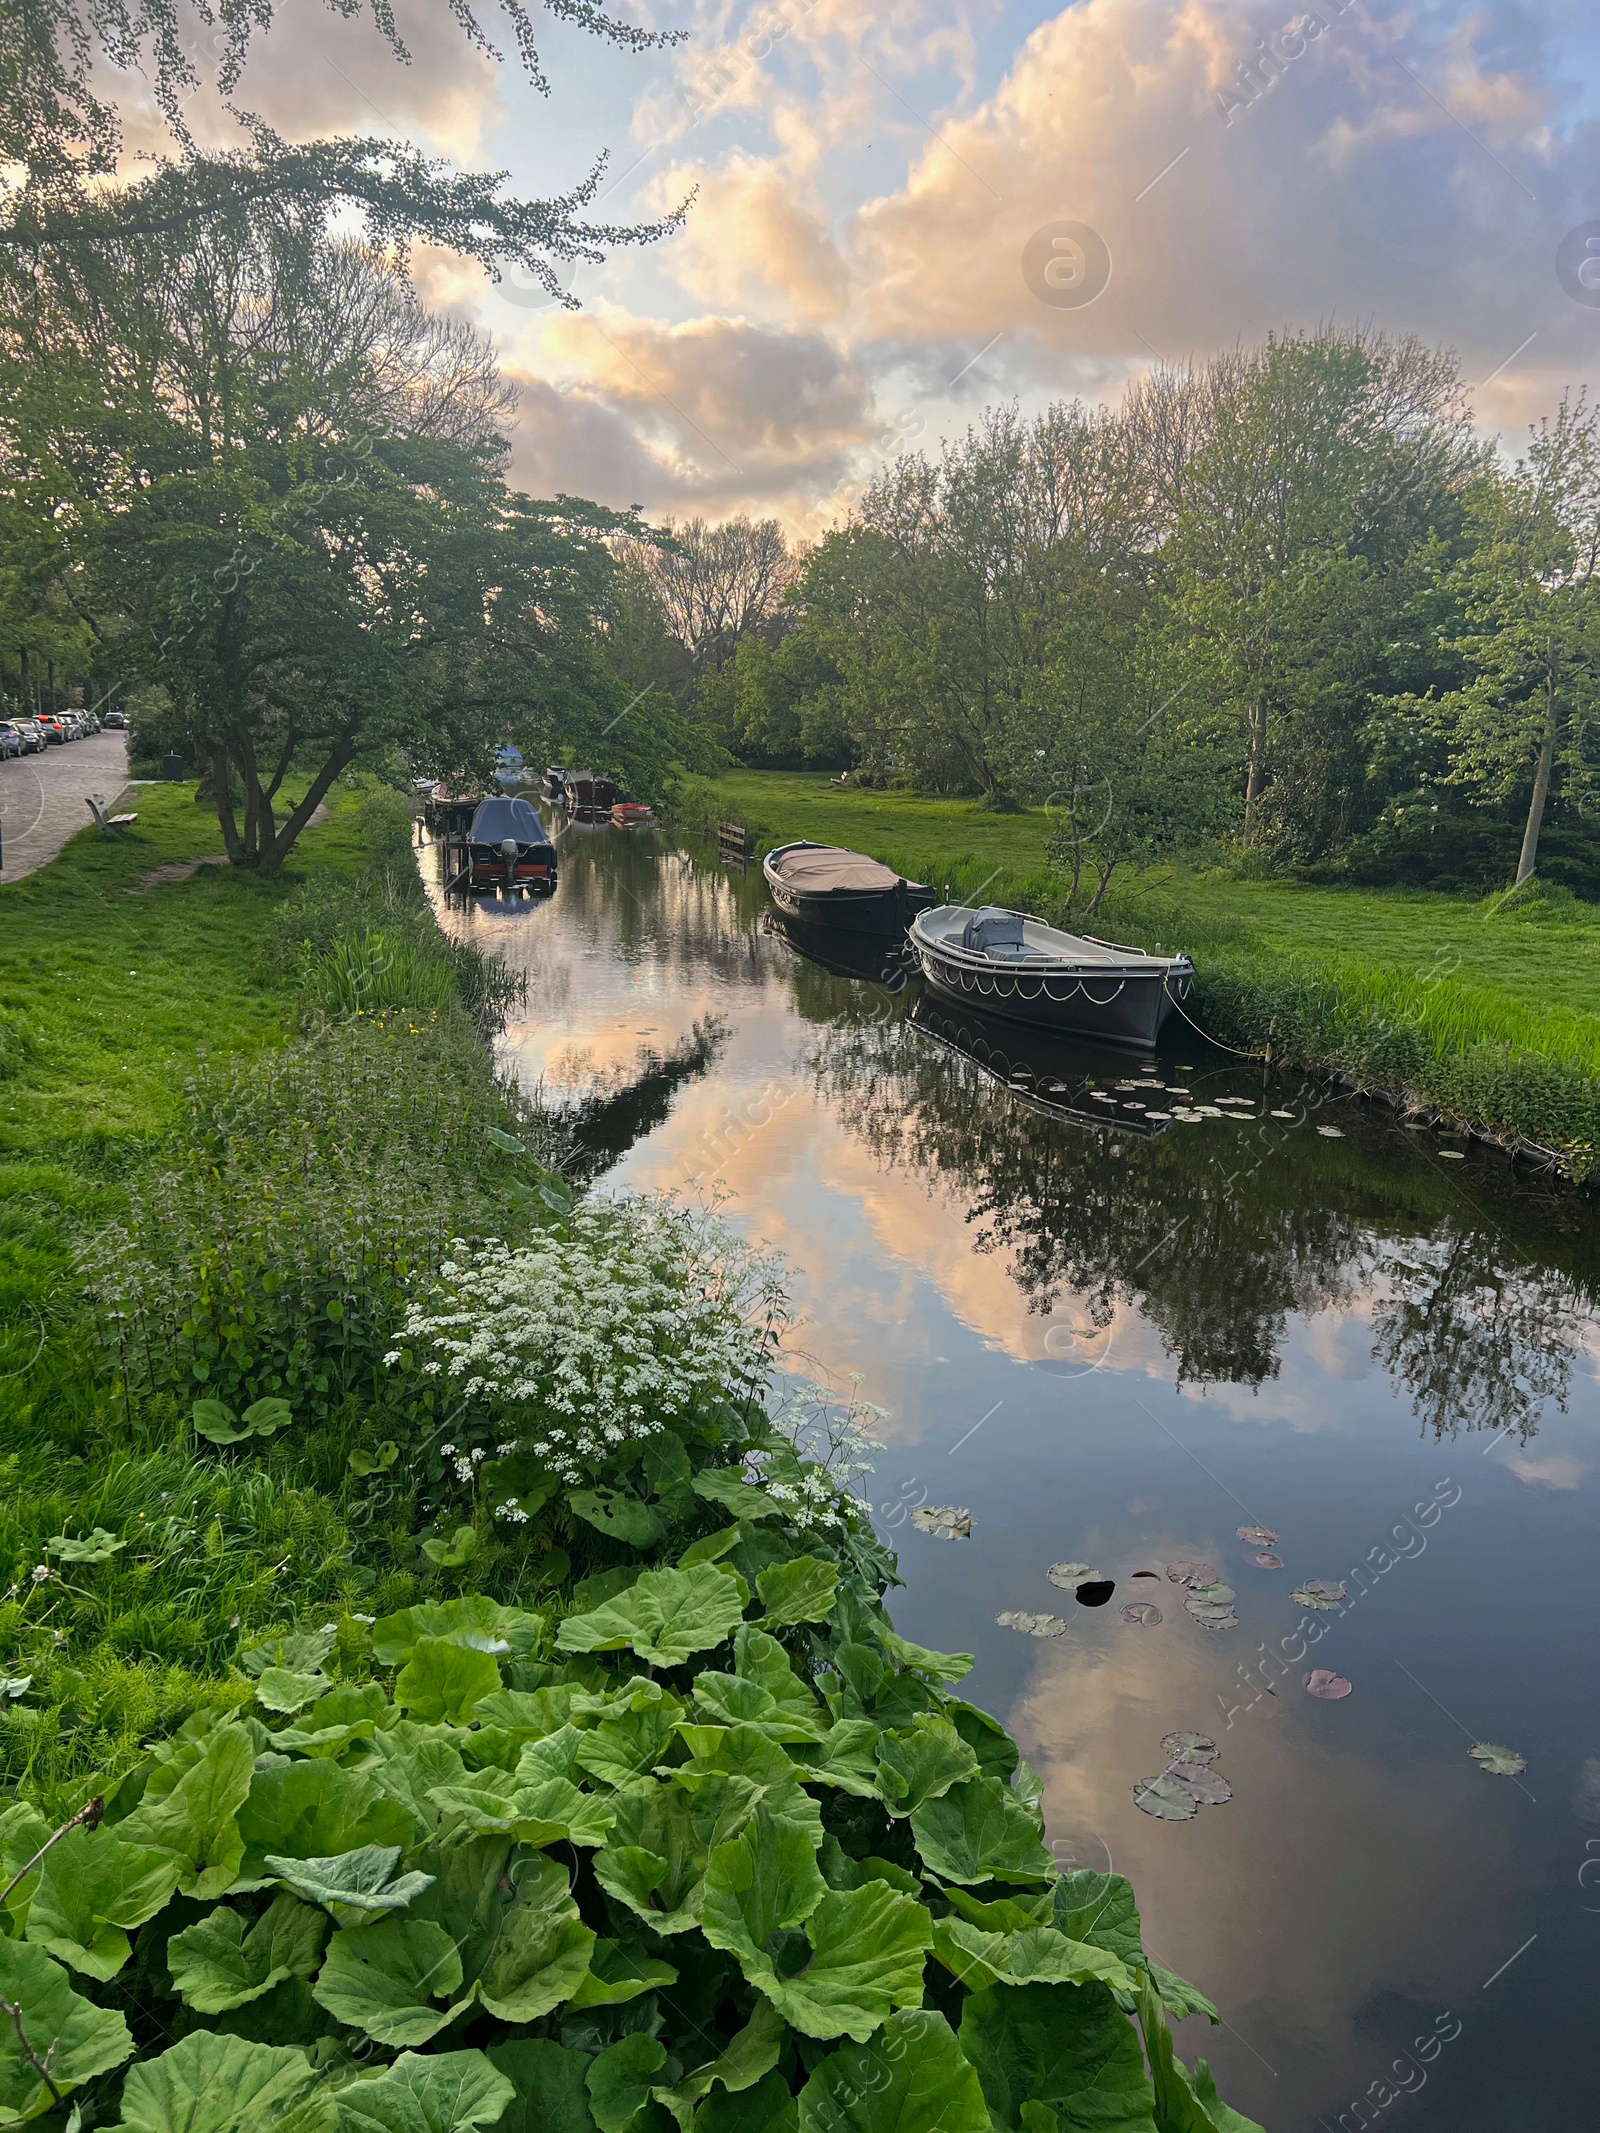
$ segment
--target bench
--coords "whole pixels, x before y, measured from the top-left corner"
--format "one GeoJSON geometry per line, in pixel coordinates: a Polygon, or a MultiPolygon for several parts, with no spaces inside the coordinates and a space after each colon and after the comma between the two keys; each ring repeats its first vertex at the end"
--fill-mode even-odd
{"type": "Polygon", "coordinates": [[[112,815],[108,813],[109,802],[102,795],[88,795],[86,803],[102,836],[106,838],[119,837],[123,830],[138,820],[137,811],[112,815]]]}

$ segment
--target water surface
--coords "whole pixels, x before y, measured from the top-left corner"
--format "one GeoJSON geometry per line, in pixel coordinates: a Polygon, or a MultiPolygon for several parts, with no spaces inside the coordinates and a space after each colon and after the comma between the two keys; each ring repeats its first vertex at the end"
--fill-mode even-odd
{"type": "Polygon", "coordinates": [[[1374,2125],[1419,2133],[1518,2133],[1593,2122],[1585,2046],[1600,1968],[1600,1710],[1595,1693],[1600,1229],[1591,1204],[1477,1150],[1460,1160],[1382,1115],[1191,1045],[1162,1056],[1158,1078],[1205,1097],[1248,1096],[1250,1115],[1189,1126],[1147,1119],[1173,1098],[1106,1087],[1138,1065],[1034,1047],[1023,1034],[939,1014],[913,983],[825,968],[777,932],[760,880],[660,838],[574,826],[562,832],[562,885],[548,905],[477,905],[446,919],[529,975],[528,1003],[506,1033],[507,1064],[570,1111],[588,1169],[626,1187],[708,1197],[792,1266],[794,1367],[883,1410],[873,1492],[879,1530],[901,1553],[896,1624],[915,1640],[978,1655],[965,1690],[1008,1723],[1043,1781],[1050,1834],[1061,1860],[1133,1876],[1152,1954],[1201,1985],[1227,2021],[1181,2025],[1179,2050],[1211,2059],[1226,2097],[1278,2133],[1374,2125]],[[1211,1734],[1235,1797],[1178,1825],[1140,1814],[1130,1788],[1163,1767],[1160,1736],[1178,1727],[1211,1734]],[[1165,1565],[1203,1558],[1235,1589],[1238,1627],[1207,1631],[1188,1616],[1165,1565]],[[1110,1605],[1088,1610],[1045,1576],[1067,1558],[1117,1581],[1110,1605]],[[921,1504],[971,1508],[972,1538],[945,1542],[912,1527],[921,1504]],[[1310,1578],[1344,1581],[1350,1602],[1310,1616],[1289,1597],[1310,1578]],[[1036,1640],[996,1624],[1007,1609],[1064,1615],[1065,1634],[1036,1640]],[[1520,1779],[1485,1774],[1467,1752],[1489,1740],[1527,1757],[1520,1779]],[[1301,1685],[1313,1664],[1354,1683],[1343,1701],[1316,1701],[1301,1685]],[[1258,1569],[1239,1525],[1274,1530],[1283,1570],[1258,1569]],[[1129,1626],[1123,1603],[1158,1604],[1159,1627],[1129,1626]]]}

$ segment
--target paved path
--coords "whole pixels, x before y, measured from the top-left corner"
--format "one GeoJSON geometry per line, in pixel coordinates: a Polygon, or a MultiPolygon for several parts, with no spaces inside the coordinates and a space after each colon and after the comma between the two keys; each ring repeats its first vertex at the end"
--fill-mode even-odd
{"type": "Polygon", "coordinates": [[[104,796],[113,807],[126,785],[128,773],[127,732],[106,730],[79,740],[47,748],[43,753],[0,761],[0,884],[21,879],[53,860],[70,837],[91,824],[92,818],[85,799],[91,793],[104,796]]]}

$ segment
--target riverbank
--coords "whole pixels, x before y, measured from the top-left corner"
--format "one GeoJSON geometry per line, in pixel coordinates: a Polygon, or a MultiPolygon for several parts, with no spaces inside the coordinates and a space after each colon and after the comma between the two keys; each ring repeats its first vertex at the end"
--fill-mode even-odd
{"type": "Polygon", "coordinates": [[[416,879],[402,799],[346,796],[298,879],[251,881],[209,868],[128,896],[192,838],[176,793],[126,847],[73,847],[39,882],[13,943],[12,1136],[5,1153],[1,1544],[13,1567],[0,1618],[7,1992],[17,2010],[5,2101],[31,2117],[95,2080],[97,2107],[136,2117],[136,2095],[273,2089],[323,2127],[368,2079],[377,2121],[423,2108],[434,2133],[558,2121],[580,2133],[817,2123],[867,2094],[916,2127],[931,2079],[947,2133],[986,2133],[1013,2081],[1071,2111],[1112,2082],[1137,2122],[1251,2133],[1172,2058],[1168,2020],[1212,2014],[1201,1996],[1146,1955],[1123,1877],[1055,1870],[1031,1777],[1004,1729],[953,1690],[973,1662],[899,1639],[882,1604],[895,1572],[834,1454],[824,1461],[768,1421],[757,1396],[781,1299],[769,1268],[707,1217],[641,1200],[574,1200],[542,1116],[496,1078],[484,1033],[505,987],[435,926],[416,879]],[[162,987],[127,999],[120,1048],[102,1043],[87,1128],[66,1096],[110,996],[150,971],[162,987]],[[810,1945],[800,1974],[766,1952],[779,1931],[810,1945]],[[75,885],[89,923],[65,925],[61,895],[75,885]],[[463,1357],[457,1328],[497,1328],[463,1357]],[[72,2038],[42,2063],[27,2039],[72,2038]]]}
{"type": "MultiPolygon", "coordinates": [[[[1167,869],[1115,882],[1094,930],[1145,947],[1186,948],[1200,962],[1200,1017],[1220,1042],[1253,1053],[1268,1046],[1285,1065],[1330,1074],[1405,1111],[1518,1148],[1586,1182],[1600,1164],[1600,911],[1560,892],[1479,902],[1416,891],[1341,890],[1167,869]]],[[[839,788],[824,774],[739,772],[692,787],[690,823],[703,827],[730,816],[748,823],[762,849],[796,836],[851,845],[937,886],[950,900],[999,902],[1062,919],[1062,886],[1046,865],[1049,820],[1040,809],[999,815],[968,801],[839,788]]]]}

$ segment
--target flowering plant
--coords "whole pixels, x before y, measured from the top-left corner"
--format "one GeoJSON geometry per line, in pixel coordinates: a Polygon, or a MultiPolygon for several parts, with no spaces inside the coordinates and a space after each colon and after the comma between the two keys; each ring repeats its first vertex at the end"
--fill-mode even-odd
{"type": "MultiPolygon", "coordinates": [[[[621,1447],[686,1423],[698,1408],[761,1383],[782,1295],[776,1264],[711,1217],[649,1197],[585,1198],[562,1223],[524,1246],[453,1244],[428,1295],[409,1306],[399,1337],[424,1375],[442,1379],[462,1401],[494,1410],[496,1429],[571,1485],[614,1465],[621,1447]]],[[[397,1345],[385,1360],[397,1364],[405,1351],[397,1345]]]]}

